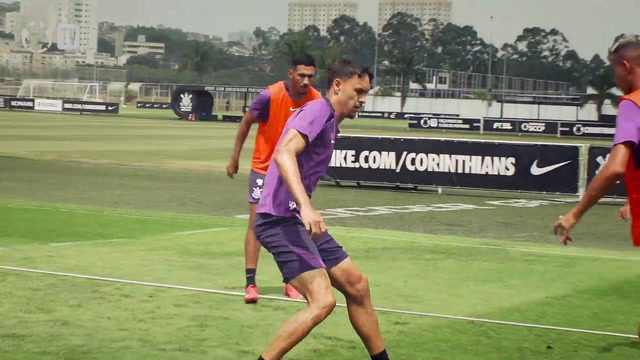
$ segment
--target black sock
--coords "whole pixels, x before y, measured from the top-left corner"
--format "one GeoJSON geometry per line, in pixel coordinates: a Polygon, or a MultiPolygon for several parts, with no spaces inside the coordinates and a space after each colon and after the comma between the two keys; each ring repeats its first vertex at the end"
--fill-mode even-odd
{"type": "Polygon", "coordinates": [[[247,288],[252,285],[256,285],[255,279],[256,273],[256,269],[245,269],[246,271],[246,288],[247,288]]]}
{"type": "Polygon", "coordinates": [[[258,360],[266,360],[261,356],[259,356],[258,360]]]}
{"type": "Polygon", "coordinates": [[[380,353],[375,355],[371,355],[371,359],[374,360],[389,360],[389,358],[386,349],[385,349],[380,353]]]}

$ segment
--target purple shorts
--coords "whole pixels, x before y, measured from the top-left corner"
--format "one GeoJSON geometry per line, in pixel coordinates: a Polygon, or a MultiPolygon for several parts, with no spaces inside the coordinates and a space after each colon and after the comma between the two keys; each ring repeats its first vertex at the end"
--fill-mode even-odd
{"type": "Polygon", "coordinates": [[[264,248],[272,254],[281,272],[285,283],[289,282],[305,272],[322,268],[329,270],[348,258],[348,254],[344,250],[328,232],[313,241],[300,219],[296,217],[280,217],[263,213],[257,213],[255,221],[256,235],[258,240],[264,248]]]}
{"type": "Polygon", "coordinates": [[[261,197],[265,178],[265,175],[257,172],[251,169],[249,176],[248,197],[248,202],[251,204],[258,204],[261,197]]]}

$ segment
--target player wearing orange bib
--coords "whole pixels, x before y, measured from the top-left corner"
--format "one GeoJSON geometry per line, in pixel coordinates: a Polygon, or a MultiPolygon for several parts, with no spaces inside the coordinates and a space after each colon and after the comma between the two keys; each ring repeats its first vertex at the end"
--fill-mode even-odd
{"type": "MultiPolygon", "coordinates": [[[[254,221],[257,205],[261,197],[264,180],[275,148],[288,119],[301,107],[308,102],[321,98],[321,94],[310,85],[315,75],[315,61],[313,57],[306,54],[292,56],[291,67],[288,72],[288,80],[279,82],[268,87],[258,96],[244,116],[238,129],[234,151],[226,168],[228,176],[232,178],[238,172],[241,150],[253,124],[259,124],[256,137],[249,179],[249,192],[250,214],[249,223],[245,239],[245,268],[246,278],[245,303],[254,303],[258,301],[258,290],[255,279],[258,260],[261,247],[255,236],[254,221]]],[[[289,284],[285,284],[284,293],[291,298],[302,299],[301,295],[289,284]]]]}
{"type": "Polygon", "coordinates": [[[640,36],[627,36],[614,45],[610,52],[609,59],[614,69],[616,84],[625,95],[621,98],[618,111],[614,141],[614,146],[610,154],[608,162],[593,180],[579,204],[570,212],[559,220],[554,227],[554,232],[562,237],[562,243],[566,244],[573,239],[568,234],[585,213],[613,188],[617,182],[625,178],[628,196],[628,204],[620,213],[621,217],[626,218],[630,216],[632,220],[631,231],[634,246],[640,246],[640,36]]]}

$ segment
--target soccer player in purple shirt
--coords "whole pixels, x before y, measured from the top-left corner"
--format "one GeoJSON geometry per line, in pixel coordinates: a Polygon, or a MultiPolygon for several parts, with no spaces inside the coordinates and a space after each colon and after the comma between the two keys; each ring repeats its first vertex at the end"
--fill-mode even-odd
{"type": "Polygon", "coordinates": [[[333,64],[329,77],[328,93],[326,98],[309,102],[294,114],[287,123],[276,149],[266,176],[261,200],[258,206],[255,223],[257,239],[272,254],[285,280],[299,291],[307,301],[307,307],[286,321],[259,359],[273,360],[280,359],[307,336],[315,327],[331,314],[337,303],[332,286],[342,292],[346,299],[350,321],[373,360],[389,360],[371,300],[367,277],[356,266],[345,251],[328,232],[322,216],[312,207],[310,200],[318,182],[329,166],[338,132],[338,127],[344,118],[354,118],[365,102],[373,76],[367,68],[347,60],[340,60],[333,64]]]}
{"type": "MultiPolygon", "coordinates": [[[[614,69],[616,83],[624,95],[619,105],[612,151],[605,166],[589,185],[585,194],[577,206],[557,221],[554,227],[554,233],[561,236],[561,242],[565,245],[573,240],[569,232],[576,226],[584,214],[612,189],[618,181],[627,176],[626,186],[628,194],[637,193],[640,185],[637,181],[637,177],[629,179],[629,172],[638,173],[630,168],[630,159],[635,162],[636,169],[640,158],[640,35],[631,35],[619,40],[610,50],[609,59],[614,69]]],[[[634,202],[630,200],[620,211],[620,218],[627,220],[632,216],[634,202]]],[[[636,234],[633,245],[640,246],[637,226],[632,224],[632,235],[636,234]]]]}

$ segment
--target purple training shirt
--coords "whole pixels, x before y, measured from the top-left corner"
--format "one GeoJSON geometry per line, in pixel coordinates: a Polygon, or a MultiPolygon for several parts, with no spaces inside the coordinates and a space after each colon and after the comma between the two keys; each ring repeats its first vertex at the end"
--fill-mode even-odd
{"type": "Polygon", "coordinates": [[[634,151],[632,152],[637,163],[640,159],[640,107],[630,100],[624,100],[620,103],[616,123],[616,130],[614,140],[614,145],[618,145],[626,142],[630,142],[634,144],[634,151]]]}
{"type": "MultiPolygon", "coordinates": [[[[323,98],[308,103],[297,111],[288,121],[281,136],[280,142],[291,128],[308,137],[308,143],[304,150],[297,157],[302,183],[310,199],[320,179],[326,172],[330,164],[338,132],[338,123],[335,112],[327,99],[323,98]]],[[[265,180],[261,199],[258,205],[257,213],[265,213],[282,217],[293,217],[299,215],[299,209],[280,172],[272,158],[265,180]]]]}

